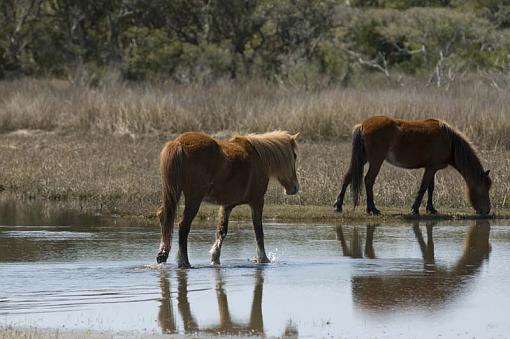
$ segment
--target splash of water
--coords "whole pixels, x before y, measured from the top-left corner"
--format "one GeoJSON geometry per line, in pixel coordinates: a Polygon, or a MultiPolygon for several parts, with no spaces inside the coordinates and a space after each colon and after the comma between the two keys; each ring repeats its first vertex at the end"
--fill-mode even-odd
{"type": "Polygon", "coordinates": [[[278,248],[275,248],[275,250],[268,253],[268,258],[272,264],[278,261],[279,257],[281,257],[281,252],[280,254],[278,248]]]}

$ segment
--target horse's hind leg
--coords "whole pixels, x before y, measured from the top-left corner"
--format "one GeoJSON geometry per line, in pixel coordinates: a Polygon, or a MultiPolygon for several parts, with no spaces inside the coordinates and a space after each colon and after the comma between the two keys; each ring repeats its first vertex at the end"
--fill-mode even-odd
{"type": "MultiPolygon", "coordinates": [[[[156,259],[158,264],[166,262],[169,254],[172,240],[172,227],[169,226],[172,224],[165,223],[165,219],[172,219],[172,218],[164,215],[165,211],[164,207],[162,205],[157,211],[157,215],[160,221],[161,229],[161,235],[160,250],[158,254],[156,259]]],[[[170,221],[173,223],[173,220],[170,221]]]]}
{"type": "MultiPolygon", "coordinates": [[[[426,168],[424,172],[418,193],[412,206],[412,214],[417,215],[419,215],[419,210],[424,194],[426,190],[430,188],[431,181],[433,186],[434,176],[436,172],[437,171],[429,168],[426,168]]],[[[432,195],[430,189],[429,192],[429,204],[431,201],[432,195]]]]}
{"type": "Polygon", "coordinates": [[[254,260],[258,263],[269,263],[270,261],[267,256],[265,251],[264,242],[264,236],[263,231],[262,222],[263,202],[258,202],[260,203],[250,204],[253,224],[257,247],[257,256],[254,260]]]}
{"type": "Polygon", "coordinates": [[[229,207],[221,206],[219,212],[218,220],[218,224],[216,228],[216,239],[210,251],[211,257],[211,263],[215,265],[219,265],[220,263],[221,246],[228,232],[228,223],[230,214],[232,210],[232,207],[228,206],[229,207]]]}
{"type": "Polygon", "coordinates": [[[435,173],[430,180],[428,188],[428,198],[426,207],[426,211],[431,214],[436,214],[439,212],[434,208],[433,203],[433,194],[435,183],[435,173]]]}
{"type": "Polygon", "coordinates": [[[179,225],[179,249],[177,257],[178,267],[183,268],[190,268],[191,266],[188,258],[187,243],[189,232],[190,232],[191,224],[199,209],[202,199],[201,197],[193,196],[189,197],[189,198],[185,196],[185,206],[182,219],[179,225]]]}
{"type": "Polygon", "coordinates": [[[369,168],[367,173],[365,177],[365,184],[367,196],[367,214],[380,215],[380,211],[376,207],[374,202],[373,193],[373,187],[375,183],[375,180],[378,174],[384,159],[380,159],[382,160],[378,160],[370,162],[369,168]]]}
{"type": "Polygon", "coordinates": [[[342,212],[342,209],[344,198],[348,185],[351,184],[352,178],[352,170],[350,166],[349,168],[343,179],[342,186],[341,190],[338,196],[334,205],[336,213],[337,212],[342,212]]]}
{"type": "Polygon", "coordinates": [[[188,272],[185,270],[178,270],[177,273],[178,286],[177,289],[177,304],[178,310],[183,321],[184,332],[187,334],[190,333],[196,333],[198,329],[198,325],[191,311],[191,306],[188,297],[188,272]]]}

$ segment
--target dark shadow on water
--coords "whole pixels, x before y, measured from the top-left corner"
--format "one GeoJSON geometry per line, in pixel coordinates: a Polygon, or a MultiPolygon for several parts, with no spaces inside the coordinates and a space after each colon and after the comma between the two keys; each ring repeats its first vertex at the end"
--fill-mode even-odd
{"type": "Polygon", "coordinates": [[[139,240],[148,236],[139,224],[134,220],[122,218],[115,218],[83,213],[75,209],[68,209],[56,203],[18,200],[8,196],[0,196],[0,249],[0,262],[28,262],[53,260],[78,261],[90,255],[96,257],[99,252],[106,258],[117,258],[121,255],[120,251],[131,252],[132,248],[117,245],[124,244],[127,239],[139,240]],[[120,243],[115,243],[107,238],[118,239],[120,243]],[[135,233],[133,227],[140,228],[139,234],[135,233]],[[124,228],[129,227],[129,231],[119,232],[124,228]]]}
{"type": "Polygon", "coordinates": [[[170,281],[167,276],[168,274],[165,269],[161,269],[160,274],[160,284],[161,296],[158,315],[158,322],[161,329],[162,333],[175,333],[177,329],[176,320],[174,314],[173,303],[172,305],[170,286],[170,281]]]}
{"type": "Polygon", "coordinates": [[[366,238],[364,252],[362,252],[362,241],[358,227],[354,226],[350,243],[350,245],[348,245],[344,235],[343,228],[341,225],[338,225],[336,229],[336,234],[337,238],[340,242],[343,256],[348,256],[354,258],[363,258],[363,253],[366,258],[372,259],[376,259],[375,252],[373,246],[373,242],[374,232],[377,226],[376,224],[369,224],[366,228],[366,238]]]}
{"type": "MultiPolygon", "coordinates": [[[[176,270],[168,271],[162,268],[160,275],[161,299],[158,316],[158,320],[162,333],[175,333],[179,332],[179,327],[176,322],[176,317],[172,299],[170,280],[169,274],[175,274],[178,286],[176,299],[177,303],[177,310],[182,320],[182,324],[183,332],[187,334],[215,335],[219,334],[224,335],[264,335],[264,325],[262,307],[262,302],[264,279],[264,267],[259,267],[254,269],[254,287],[251,302],[251,308],[249,318],[244,321],[235,321],[233,318],[229,308],[229,302],[223,272],[224,268],[214,268],[215,282],[215,291],[218,310],[218,323],[207,327],[199,325],[193,315],[192,306],[188,299],[188,270],[176,270]]],[[[297,330],[293,324],[289,322],[286,327],[283,335],[287,337],[293,337],[297,336],[297,330]]],[[[196,308],[201,305],[195,305],[196,308]]]]}
{"type": "MultiPolygon", "coordinates": [[[[425,226],[427,236],[426,241],[417,220],[412,226],[415,237],[419,245],[423,262],[423,272],[410,271],[403,268],[396,273],[387,273],[353,276],[352,281],[352,293],[354,304],[364,310],[373,311],[387,310],[443,307],[455,301],[474,281],[478,275],[483,264],[489,257],[491,249],[489,240],[490,230],[490,223],[486,220],[478,220],[467,229],[465,235],[463,252],[452,267],[442,267],[436,264],[433,234],[435,222],[428,222],[425,226]]],[[[358,229],[354,227],[350,247],[346,242],[342,227],[338,225],[337,232],[337,237],[341,245],[343,255],[361,259],[361,239],[358,229]]],[[[368,225],[366,233],[366,240],[364,253],[366,258],[376,258],[373,243],[373,225],[368,225]]]]}
{"type": "Polygon", "coordinates": [[[25,225],[36,226],[40,225],[51,226],[57,226],[64,225],[68,226],[75,225],[97,225],[101,223],[101,217],[89,214],[80,213],[80,211],[71,209],[65,209],[55,204],[42,203],[37,201],[24,201],[4,196],[0,198],[0,225],[11,226],[25,225]]]}
{"type": "Polygon", "coordinates": [[[126,218],[119,218],[112,216],[104,216],[98,213],[84,212],[79,208],[74,208],[69,205],[64,203],[32,200],[19,199],[7,194],[0,194],[0,225],[7,226],[18,226],[22,225],[39,226],[96,226],[118,224],[122,226],[128,226],[133,225],[133,220],[126,218]]]}

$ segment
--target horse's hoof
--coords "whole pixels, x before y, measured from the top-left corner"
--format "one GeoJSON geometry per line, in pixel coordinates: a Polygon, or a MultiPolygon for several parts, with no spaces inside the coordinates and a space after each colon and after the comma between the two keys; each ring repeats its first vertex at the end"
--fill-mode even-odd
{"type": "Polygon", "coordinates": [[[427,209],[426,209],[429,214],[433,215],[438,214],[438,212],[435,208],[431,207],[427,207],[427,209]]]}
{"type": "Polygon", "coordinates": [[[420,214],[418,209],[414,209],[414,207],[411,211],[411,214],[414,216],[419,216],[420,214]]]}
{"type": "Polygon", "coordinates": [[[377,216],[377,215],[381,215],[381,213],[378,209],[374,207],[374,208],[367,209],[367,213],[370,215],[377,216]]]}
{"type": "Polygon", "coordinates": [[[188,269],[192,268],[189,262],[185,262],[187,263],[180,263],[178,264],[178,268],[188,269]]]}
{"type": "Polygon", "coordinates": [[[335,210],[335,212],[341,213],[342,211],[342,207],[337,200],[333,206],[335,210]]]}
{"type": "Polygon", "coordinates": [[[258,257],[255,257],[251,258],[251,261],[258,264],[264,264],[272,262],[266,257],[262,258],[258,257]]]}
{"type": "Polygon", "coordinates": [[[156,259],[158,264],[165,263],[167,261],[169,253],[168,251],[162,251],[159,253],[158,254],[156,259]]]}

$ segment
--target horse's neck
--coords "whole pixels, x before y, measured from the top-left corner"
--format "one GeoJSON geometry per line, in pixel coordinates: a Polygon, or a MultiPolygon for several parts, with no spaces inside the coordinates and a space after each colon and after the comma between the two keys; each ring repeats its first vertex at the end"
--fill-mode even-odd
{"type": "Polygon", "coordinates": [[[276,173],[280,172],[282,165],[278,156],[275,149],[273,149],[264,145],[259,145],[255,148],[261,159],[263,163],[268,176],[272,176],[276,173]]]}
{"type": "Polygon", "coordinates": [[[483,167],[480,160],[475,151],[469,143],[461,136],[455,133],[453,139],[454,146],[453,149],[453,160],[451,165],[460,173],[468,185],[468,186],[477,185],[479,181],[481,172],[483,174],[483,167]]]}
{"type": "Polygon", "coordinates": [[[477,163],[473,166],[468,166],[462,167],[457,164],[454,162],[452,165],[461,175],[469,187],[478,185],[478,180],[479,182],[480,175],[483,171],[483,167],[476,157],[474,158],[477,163]]]}

